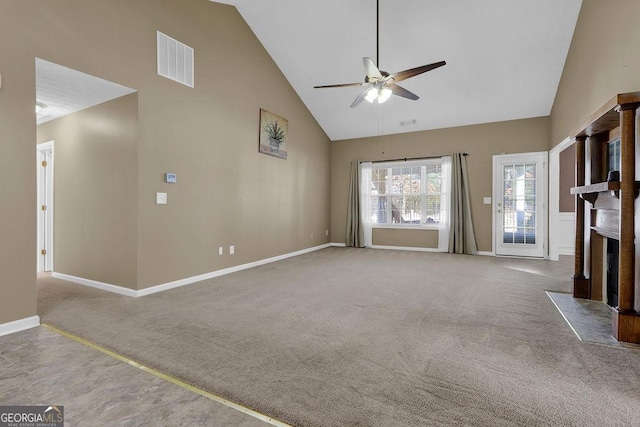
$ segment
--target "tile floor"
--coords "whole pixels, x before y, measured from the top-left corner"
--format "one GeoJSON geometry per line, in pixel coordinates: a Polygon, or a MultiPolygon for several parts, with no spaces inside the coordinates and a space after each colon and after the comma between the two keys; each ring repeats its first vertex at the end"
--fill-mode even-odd
{"type": "Polygon", "coordinates": [[[267,424],[257,419],[157,377],[47,329],[42,326],[17,333],[0,337],[0,405],[63,405],[65,413],[65,426],[100,426],[109,425],[130,426],[263,426],[267,424]]]}
{"type": "Polygon", "coordinates": [[[591,342],[616,346],[624,346],[613,338],[611,322],[612,317],[611,312],[604,302],[575,298],[570,293],[547,292],[547,294],[554,303],[567,322],[581,340],[591,342]]]}

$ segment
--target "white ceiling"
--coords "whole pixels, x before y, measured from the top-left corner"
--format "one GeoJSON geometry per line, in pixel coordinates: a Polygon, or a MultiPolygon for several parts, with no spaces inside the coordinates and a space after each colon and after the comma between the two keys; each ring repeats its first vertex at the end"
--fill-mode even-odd
{"type": "Polygon", "coordinates": [[[581,5],[581,0],[380,0],[380,68],[391,73],[443,60],[447,62],[445,66],[402,82],[402,86],[421,97],[415,102],[394,96],[380,107],[364,102],[354,109],[348,108],[362,88],[313,89],[314,85],[358,82],[364,80],[362,57],[368,56],[376,60],[376,25],[375,0],[229,0],[216,2],[234,5],[259,39],[330,139],[336,140],[550,115],[551,110],[581,5]],[[402,127],[399,122],[414,119],[416,124],[402,127]]]}
{"type": "Polygon", "coordinates": [[[37,116],[38,125],[80,110],[94,106],[131,93],[136,90],[112,82],[41,59],[36,57],[36,101],[46,105],[37,116]]]}

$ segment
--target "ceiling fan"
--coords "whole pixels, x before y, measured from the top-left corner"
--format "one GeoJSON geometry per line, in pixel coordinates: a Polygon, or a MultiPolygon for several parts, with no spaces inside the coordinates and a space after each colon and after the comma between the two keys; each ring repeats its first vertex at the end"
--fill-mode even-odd
{"type": "MultiPolygon", "coordinates": [[[[447,63],[442,61],[409,69],[394,73],[389,73],[385,71],[381,71],[371,58],[364,57],[363,62],[366,73],[364,82],[328,85],[314,86],[314,88],[328,88],[345,87],[366,86],[350,106],[353,108],[360,104],[365,99],[371,103],[377,100],[379,104],[386,102],[392,94],[412,100],[416,100],[420,97],[411,92],[396,84],[396,83],[443,66],[447,63]]],[[[379,0],[376,0],[376,56],[379,61],[379,0]]]]}

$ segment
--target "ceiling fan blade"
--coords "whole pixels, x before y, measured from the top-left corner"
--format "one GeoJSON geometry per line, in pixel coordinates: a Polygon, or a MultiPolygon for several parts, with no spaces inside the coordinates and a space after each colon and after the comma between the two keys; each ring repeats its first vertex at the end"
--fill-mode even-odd
{"type": "Polygon", "coordinates": [[[363,82],[358,83],[339,84],[329,85],[314,86],[314,88],[327,88],[346,87],[350,87],[361,86],[365,84],[367,84],[363,82]]]}
{"type": "Polygon", "coordinates": [[[414,68],[402,71],[390,75],[384,80],[392,80],[398,82],[409,78],[432,70],[440,67],[446,65],[446,61],[441,61],[435,63],[414,68]]]}
{"type": "Polygon", "coordinates": [[[367,57],[363,57],[363,61],[366,72],[366,74],[369,79],[374,79],[380,80],[384,79],[380,71],[371,58],[367,57]]]}
{"type": "Polygon", "coordinates": [[[350,108],[354,108],[362,102],[365,98],[367,94],[370,89],[370,87],[367,87],[365,90],[360,93],[360,94],[354,101],[351,105],[350,108]]]}
{"type": "Polygon", "coordinates": [[[393,83],[388,83],[383,87],[389,88],[392,92],[395,96],[396,95],[413,100],[418,100],[419,96],[405,89],[400,86],[393,83]]]}

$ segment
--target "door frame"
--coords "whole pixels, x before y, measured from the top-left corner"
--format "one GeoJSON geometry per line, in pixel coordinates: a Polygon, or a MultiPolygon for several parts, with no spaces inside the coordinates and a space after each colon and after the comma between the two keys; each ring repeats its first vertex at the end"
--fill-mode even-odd
{"type": "Polygon", "coordinates": [[[543,161],[542,186],[544,193],[540,201],[542,204],[542,214],[540,218],[539,224],[541,228],[539,235],[542,239],[543,248],[542,257],[534,257],[538,259],[548,259],[548,233],[547,224],[549,188],[549,152],[545,151],[537,152],[513,153],[507,154],[493,155],[492,162],[492,251],[495,256],[505,256],[519,258],[533,258],[520,255],[502,255],[497,253],[497,241],[496,216],[498,199],[500,195],[496,193],[496,181],[498,177],[497,172],[497,163],[500,158],[523,156],[543,156],[543,161]]]}
{"type": "Polygon", "coordinates": [[[549,225],[548,256],[550,260],[559,261],[559,250],[560,244],[559,240],[560,218],[559,204],[560,194],[559,188],[560,184],[559,180],[560,170],[560,153],[569,147],[574,143],[574,138],[568,137],[549,151],[549,188],[548,192],[549,200],[549,225]]]}
{"type": "Polygon", "coordinates": [[[54,247],[53,243],[54,233],[54,157],[54,140],[36,145],[37,190],[37,205],[36,203],[37,215],[37,273],[45,272],[46,265],[41,253],[43,242],[47,242],[47,254],[50,271],[54,271],[54,247]],[[48,218],[45,237],[42,232],[43,228],[41,210],[41,203],[43,196],[43,190],[42,186],[43,178],[43,172],[41,164],[41,152],[51,150],[51,161],[46,170],[47,188],[49,194],[47,206],[48,218]]]}

